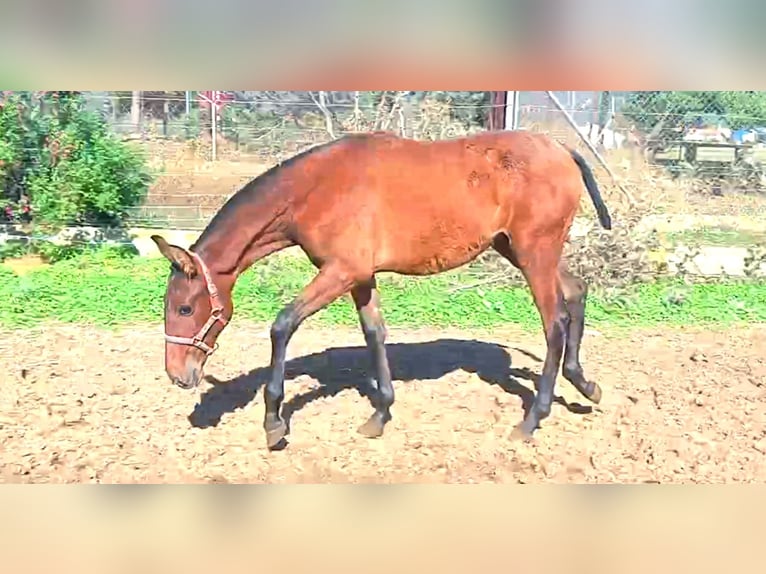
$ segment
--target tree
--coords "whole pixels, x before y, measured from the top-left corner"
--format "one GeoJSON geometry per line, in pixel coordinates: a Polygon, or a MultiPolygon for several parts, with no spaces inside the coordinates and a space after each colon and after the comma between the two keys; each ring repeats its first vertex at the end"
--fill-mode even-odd
{"type": "Polygon", "coordinates": [[[645,132],[652,131],[661,121],[668,128],[682,128],[701,121],[716,123],[721,120],[731,129],[747,128],[766,125],[766,93],[755,91],[643,91],[630,93],[621,113],[633,121],[639,129],[645,132]]]}

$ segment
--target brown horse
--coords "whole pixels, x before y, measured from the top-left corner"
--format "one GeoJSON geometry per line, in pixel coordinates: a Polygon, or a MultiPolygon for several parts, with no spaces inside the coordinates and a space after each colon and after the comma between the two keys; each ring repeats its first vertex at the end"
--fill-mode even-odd
{"type": "Polygon", "coordinates": [[[603,227],[611,230],[611,220],[591,171],[582,156],[543,135],[521,131],[502,131],[437,142],[415,141],[384,133],[350,135],[301,153],[252,180],[227,201],[189,250],[169,244],[160,236],[151,237],[161,252],[172,264],[165,300],[165,369],[177,386],[187,389],[198,386],[207,357],[214,351],[216,340],[233,314],[232,289],[239,275],[260,258],[297,244],[319,270],[311,282],[277,315],[271,329],[271,377],[264,389],[265,407],[264,427],[269,449],[283,443],[287,428],[280,413],[284,394],[285,354],[289,339],[304,320],[349,291],[353,299],[378,383],[372,400],[375,412],[358,431],[368,437],[382,436],[395,395],[385,349],[386,329],[381,313],[375,274],[384,271],[407,275],[432,275],[465,265],[491,246],[520,270],[529,285],[542,320],[548,350],[533,405],[513,436],[527,438],[550,413],[557,373],[563,357],[562,375],[586,397],[597,404],[602,394],[597,384],[586,380],[579,360],[587,288],[585,282],[569,273],[560,257],[585,184],[603,227]]]}

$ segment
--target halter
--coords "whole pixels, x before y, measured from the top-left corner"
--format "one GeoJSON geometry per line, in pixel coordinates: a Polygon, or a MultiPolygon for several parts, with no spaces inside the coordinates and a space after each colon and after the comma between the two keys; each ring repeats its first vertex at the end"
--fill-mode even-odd
{"type": "Polygon", "coordinates": [[[204,261],[195,252],[189,252],[201,270],[205,279],[212,309],[208,320],[194,337],[183,337],[165,334],[165,341],[171,343],[189,345],[197,348],[202,351],[209,357],[218,347],[217,342],[212,348],[204,342],[204,339],[215,322],[220,322],[224,326],[229,322],[223,316],[223,306],[220,301],[217,288],[214,283],[211,275],[204,261]]]}

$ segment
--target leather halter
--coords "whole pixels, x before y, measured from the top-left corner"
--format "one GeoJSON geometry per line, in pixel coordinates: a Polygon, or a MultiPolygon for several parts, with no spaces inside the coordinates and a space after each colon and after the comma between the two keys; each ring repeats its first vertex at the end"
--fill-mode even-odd
{"type": "Polygon", "coordinates": [[[213,325],[219,321],[224,326],[228,323],[227,319],[223,317],[223,306],[220,300],[217,287],[215,285],[209,270],[203,260],[195,252],[189,252],[201,270],[204,277],[209,294],[210,302],[212,307],[210,316],[207,321],[195,336],[191,337],[185,337],[170,335],[165,332],[165,340],[169,343],[181,344],[193,346],[202,351],[209,357],[218,347],[217,342],[212,348],[204,342],[204,339],[213,325]]]}

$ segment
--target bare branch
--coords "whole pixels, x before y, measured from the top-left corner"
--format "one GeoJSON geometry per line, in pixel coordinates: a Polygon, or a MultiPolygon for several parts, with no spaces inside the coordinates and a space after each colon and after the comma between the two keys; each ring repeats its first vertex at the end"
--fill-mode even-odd
{"type": "Polygon", "coordinates": [[[325,119],[326,130],[332,139],[335,139],[335,135],[332,115],[327,106],[327,96],[325,91],[318,91],[318,99],[314,94],[314,92],[309,92],[312,100],[324,115],[325,119]]]}
{"type": "Polygon", "coordinates": [[[353,98],[354,103],[353,114],[353,127],[354,131],[359,131],[360,127],[360,121],[362,117],[362,113],[360,109],[360,92],[355,90],[353,98]]]}

